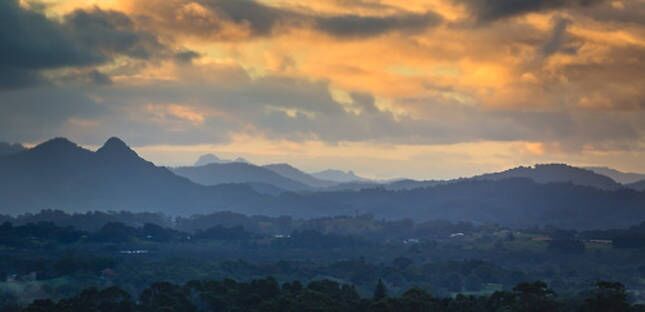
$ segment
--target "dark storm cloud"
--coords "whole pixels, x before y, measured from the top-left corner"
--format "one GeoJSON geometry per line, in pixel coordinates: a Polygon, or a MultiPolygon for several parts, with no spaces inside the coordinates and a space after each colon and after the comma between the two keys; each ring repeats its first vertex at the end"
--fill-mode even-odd
{"type": "Polygon", "coordinates": [[[346,141],[374,141],[413,144],[445,144],[486,140],[501,141],[521,140],[559,142],[573,149],[589,144],[605,144],[613,142],[628,142],[636,140],[645,129],[642,123],[643,111],[613,112],[594,110],[580,112],[564,111],[532,111],[492,110],[474,106],[463,105],[442,98],[424,97],[398,99],[403,105],[424,106],[424,116],[394,116],[391,112],[378,109],[373,94],[351,92],[351,104],[338,103],[330,94],[328,82],[289,77],[271,76],[253,79],[242,72],[236,74],[232,69],[214,69],[209,71],[223,79],[217,83],[182,80],[143,85],[115,84],[108,88],[94,85],[85,86],[41,87],[4,92],[0,104],[0,132],[13,141],[34,142],[50,138],[52,134],[68,136],[83,144],[94,144],[112,135],[128,137],[129,142],[137,146],[156,144],[193,144],[226,142],[231,133],[261,134],[271,139],[287,139],[297,141],[315,139],[330,143],[346,141]],[[197,123],[172,114],[173,104],[203,115],[203,120],[197,123]]]}
{"type": "Polygon", "coordinates": [[[645,1],[623,1],[617,6],[608,4],[598,9],[592,8],[585,9],[582,13],[595,19],[602,22],[606,22],[624,25],[640,26],[645,25],[645,1]]]}
{"type": "Polygon", "coordinates": [[[20,7],[16,1],[10,0],[8,1],[0,1],[0,89],[18,87],[40,81],[37,70],[56,68],[68,66],[82,66],[94,64],[104,61],[103,57],[91,50],[85,49],[66,32],[60,24],[48,20],[44,15],[26,10],[20,7]]]}
{"type": "Polygon", "coordinates": [[[559,51],[574,53],[577,50],[573,47],[565,47],[565,43],[567,35],[567,29],[571,21],[565,18],[558,18],[554,20],[554,24],[551,35],[542,47],[542,53],[545,58],[559,51]]]}
{"type": "Polygon", "coordinates": [[[481,22],[489,22],[504,18],[530,13],[565,8],[581,8],[591,6],[604,1],[605,0],[455,0],[466,5],[477,20],[481,22]]]}
{"type": "Polygon", "coordinates": [[[269,6],[253,0],[202,0],[194,2],[183,1],[171,2],[162,2],[149,14],[156,15],[156,21],[171,31],[180,32],[192,35],[222,39],[241,39],[235,36],[227,37],[227,27],[234,25],[248,31],[248,37],[266,37],[299,28],[309,28],[336,37],[357,39],[381,35],[390,32],[417,32],[441,23],[441,18],[438,14],[431,12],[421,14],[402,12],[387,15],[367,16],[351,14],[341,15],[320,15],[314,12],[296,10],[269,6]],[[207,10],[213,16],[208,18],[199,10],[191,10],[191,5],[197,4],[207,10]]]}
{"type": "Polygon", "coordinates": [[[192,61],[200,57],[201,56],[198,52],[188,50],[186,51],[177,52],[174,56],[175,60],[179,63],[182,64],[188,64],[192,63],[192,61]]]}
{"type": "Polygon", "coordinates": [[[346,15],[318,18],[316,26],[321,31],[337,37],[368,37],[377,35],[391,31],[414,32],[423,30],[429,27],[435,26],[441,22],[441,17],[434,13],[427,13],[422,15],[418,14],[407,14],[379,17],[369,17],[354,15],[346,15]]]}
{"type": "Polygon", "coordinates": [[[108,85],[112,84],[112,79],[107,75],[97,70],[91,70],[87,75],[87,77],[91,83],[98,85],[108,85]]]}
{"type": "Polygon", "coordinates": [[[114,56],[121,55],[136,58],[147,58],[165,49],[154,36],[148,33],[137,31],[128,17],[121,13],[96,9],[89,11],[77,10],[64,17],[62,22],[50,20],[40,13],[21,7],[16,0],[0,0],[0,89],[16,88],[44,81],[39,71],[60,68],[93,66],[108,63],[114,56]]]}
{"type": "Polygon", "coordinates": [[[238,24],[243,23],[248,25],[254,35],[268,35],[277,26],[282,23],[291,22],[301,18],[299,14],[286,10],[275,8],[250,0],[208,0],[204,2],[206,6],[238,24]]]}
{"type": "Polygon", "coordinates": [[[134,58],[143,59],[148,59],[155,55],[163,53],[165,48],[158,40],[155,35],[147,32],[137,30],[132,21],[127,15],[116,11],[108,11],[97,9],[91,11],[77,10],[71,13],[64,18],[64,27],[79,44],[108,58],[114,55],[123,55],[134,58]]]}

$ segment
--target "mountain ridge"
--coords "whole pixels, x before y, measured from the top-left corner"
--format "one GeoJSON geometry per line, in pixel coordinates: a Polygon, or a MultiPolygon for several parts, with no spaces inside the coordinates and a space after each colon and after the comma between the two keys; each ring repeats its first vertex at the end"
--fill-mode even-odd
{"type": "MultiPolygon", "coordinates": [[[[341,215],[370,214],[378,218],[395,219],[466,221],[501,224],[511,226],[534,226],[553,225],[568,228],[595,229],[626,226],[645,219],[645,193],[624,188],[616,189],[600,189],[596,187],[576,185],[570,181],[539,183],[527,177],[497,176],[497,179],[459,179],[445,183],[400,181],[398,190],[388,189],[379,184],[371,188],[352,190],[332,190],[321,192],[285,192],[273,185],[258,183],[200,185],[135,155],[124,142],[112,141],[100,152],[87,150],[65,139],[54,139],[28,150],[0,158],[0,206],[5,214],[35,212],[46,208],[72,212],[122,210],[137,212],[161,212],[175,216],[222,211],[273,216],[290,216],[296,218],[330,217],[341,215]],[[409,188],[410,183],[425,186],[409,188]]],[[[266,168],[256,167],[269,172],[266,168]]]]}
{"type": "Polygon", "coordinates": [[[262,166],[278,174],[290,179],[316,188],[327,187],[332,186],[337,184],[337,182],[325,180],[317,178],[312,175],[306,173],[297,168],[285,163],[281,163],[277,164],[270,164],[262,166]]]}
{"type": "Polygon", "coordinates": [[[497,180],[511,178],[529,178],[538,183],[555,183],[570,182],[577,185],[589,186],[607,190],[617,190],[625,187],[621,184],[606,176],[598,174],[590,170],[559,163],[553,163],[551,164],[537,164],[533,166],[521,166],[509,169],[504,171],[479,175],[469,178],[476,180],[497,180]]]}
{"type": "Polygon", "coordinates": [[[230,163],[211,163],[203,166],[181,167],[173,168],[172,171],[176,174],[187,178],[196,183],[204,185],[215,185],[227,183],[261,183],[270,184],[282,189],[292,191],[298,191],[311,190],[310,186],[290,179],[272,171],[266,168],[243,162],[232,162],[230,163]]]}
{"type": "Polygon", "coordinates": [[[617,170],[612,168],[606,167],[584,167],[584,168],[595,172],[599,174],[607,176],[611,178],[617,182],[625,185],[637,182],[645,179],[645,174],[632,172],[625,172],[617,170]]]}
{"type": "Polygon", "coordinates": [[[108,140],[104,146],[95,152],[83,148],[64,138],[55,138],[19,153],[0,158],[0,205],[10,212],[33,212],[45,208],[58,208],[67,211],[109,210],[154,211],[169,213],[174,215],[191,214],[196,212],[221,210],[235,203],[239,209],[256,206],[248,203],[264,197],[245,185],[228,185],[213,187],[202,186],[182,177],[176,175],[166,168],[156,166],[152,163],[140,157],[122,141],[108,140]]]}
{"type": "Polygon", "coordinates": [[[372,180],[365,178],[361,177],[355,174],[353,170],[345,171],[334,169],[326,169],[318,172],[310,173],[310,175],[316,178],[323,180],[331,181],[339,183],[358,182],[369,182],[372,180]]]}

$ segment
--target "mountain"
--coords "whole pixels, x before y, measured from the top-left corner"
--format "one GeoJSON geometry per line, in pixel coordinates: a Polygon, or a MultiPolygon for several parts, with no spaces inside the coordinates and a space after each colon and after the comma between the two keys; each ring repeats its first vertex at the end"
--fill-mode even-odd
{"type": "Polygon", "coordinates": [[[538,164],[532,167],[518,167],[501,172],[481,175],[473,177],[474,180],[499,180],[511,178],[528,178],[538,183],[553,183],[568,182],[577,185],[594,187],[599,189],[610,190],[616,190],[624,187],[610,178],[596,173],[590,170],[574,167],[564,164],[538,164]]]}
{"type": "Polygon", "coordinates": [[[218,164],[231,163],[237,162],[244,163],[249,163],[247,160],[241,157],[231,160],[222,159],[213,154],[205,154],[200,156],[193,166],[197,167],[202,166],[214,163],[218,164]]]}
{"type": "Polygon", "coordinates": [[[353,171],[344,171],[332,169],[327,169],[329,170],[324,170],[319,172],[311,173],[312,176],[318,179],[336,182],[340,183],[355,182],[366,182],[370,181],[370,180],[356,175],[353,171]]]}
{"type": "Polygon", "coordinates": [[[599,174],[604,175],[622,184],[628,184],[640,181],[641,180],[645,180],[645,174],[639,173],[622,172],[611,168],[605,167],[586,167],[586,169],[593,171],[599,174]]]}
{"type": "Polygon", "coordinates": [[[626,188],[627,187],[634,190],[641,191],[645,191],[645,179],[640,181],[639,181],[628,184],[626,184],[626,188]]]}
{"type": "MultiPolygon", "coordinates": [[[[408,218],[421,222],[431,220],[466,221],[499,224],[504,226],[523,227],[551,225],[572,229],[603,229],[629,226],[645,220],[645,193],[624,188],[612,190],[574,184],[558,175],[560,182],[536,183],[555,180],[551,174],[548,179],[534,173],[544,171],[544,166],[557,172],[583,170],[562,165],[544,165],[531,168],[531,178],[513,178],[511,174],[492,174],[493,179],[464,179],[438,183],[426,181],[404,181],[398,184],[398,190],[392,190],[381,184],[366,189],[317,192],[284,192],[273,183],[255,182],[206,186],[195,183],[141,158],[121,140],[113,137],[95,152],[83,148],[63,138],[57,138],[21,152],[0,157],[0,213],[5,214],[18,214],[53,209],[69,212],[104,211],[162,212],[171,216],[201,214],[221,211],[270,216],[288,216],[299,218],[328,217],[342,215],[370,214],[377,218],[398,220],[408,218]]],[[[244,166],[252,173],[258,173],[258,168],[280,178],[299,184],[265,168],[240,163],[230,164],[213,164],[189,169],[198,171],[225,165],[244,166]]],[[[212,176],[212,170],[206,170],[206,177],[212,176]]]]}
{"type": "Polygon", "coordinates": [[[242,157],[238,157],[231,161],[232,162],[248,163],[251,163],[248,160],[242,157]]]}
{"type": "Polygon", "coordinates": [[[223,161],[216,156],[217,155],[211,154],[203,154],[205,155],[201,155],[195,163],[194,166],[202,166],[213,163],[219,163],[223,161]]]}
{"type": "Polygon", "coordinates": [[[16,143],[17,144],[12,144],[4,142],[0,142],[0,156],[3,156],[17,153],[25,150],[25,147],[20,144],[16,143]]]}
{"type": "Polygon", "coordinates": [[[385,187],[389,190],[410,190],[420,188],[425,188],[447,183],[450,183],[450,181],[428,180],[420,181],[408,179],[404,179],[388,183],[385,187]]]}
{"type": "Polygon", "coordinates": [[[161,212],[177,215],[191,214],[232,208],[258,213],[249,207],[259,207],[266,196],[259,194],[247,185],[226,185],[215,187],[202,186],[174,174],[169,170],[155,165],[141,158],[122,141],[117,138],[111,138],[95,152],[83,148],[64,138],[56,138],[30,149],[0,158],[0,206],[3,212],[12,214],[38,211],[42,209],[58,209],[69,212],[97,210],[120,210],[161,212]]]}
{"type": "Polygon", "coordinates": [[[196,183],[204,185],[215,185],[229,183],[260,183],[269,184],[281,189],[292,191],[300,191],[312,189],[308,185],[292,180],[276,173],[266,168],[242,162],[233,162],[229,163],[212,163],[204,166],[190,167],[182,167],[174,168],[173,172],[178,175],[187,178],[196,183]]]}
{"type": "Polygon", "coordinates": [[[310,186],[316,188],[320,188],[329,187],[337,184],[336,182],[319,179],[300,170],[288,164],[271,164],[263,166],[263,167],[276,173],[287,178],[310,186]]]}
{"type": "Polygon", "coordinates": [[[395,191],[382,188],[363,189],[359,191],[350,190],[331,192],[297,193],[283,193],[279,198],[282,207],[302,207],[298,210],[293,210],[296,216],[317,217],[340,215],[368,214],[378,218],[397,220],[408,218],[420,222],[430,220],[466,221],[478,223],[491,223],[514,227],[525,227],[551,225],[567,229],[602,229],[624,227],[639,223],[645,219],[645,192],[637,192],[627,189],[611,191],[568,183],[557,183],[539,184],[527,178],[511,178],[496,181],[463,179],[430,187],[395,191]]]}

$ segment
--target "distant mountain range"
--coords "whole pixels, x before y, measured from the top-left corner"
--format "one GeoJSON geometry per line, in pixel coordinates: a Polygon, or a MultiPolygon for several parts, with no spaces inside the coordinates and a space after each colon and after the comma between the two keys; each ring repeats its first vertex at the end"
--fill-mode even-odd
{"type": "Polygon", "coordinates": [[[370,180],[356,175],[353,171],[344,171],[332,169],[322,170],[324,171],[317,172],[310,174],[314,177],[318,179],[337,182],[339,183],[360,182],[366,182],[370,181],[370,180]]]}
{"type": "Polygon", "coordinates": [[[338,184],[337,182],[318,178],[313,175],[308,174],[288,164],[271,164],[263,166],[263,167],[276,173],[280,175],[290,179],[315,188],[320,188],[329,187],[338,184]]]}
{"type": "Polygon", "coordinates": [[[638,191],[645,191],[645,180],[641,180],[633,183],[627,184],[627,187],[638,191]]]}
{"type": "Polygon", "coordinates": [[[24,151],[26,148],[20,144],[13,144],[2,142],[0,142],[0,156],[3,156],[17,153],[18,152],[24,151]]]}
{"type": "Polygon", "coordinates": [[[190,167],[181,167],[173,169],[176,174],[188,178],[197,183],[207,185],[214,185],[226,183],[260,183],[269,184],[287,191],[299,191],[330,188],[346,183],[353,183],[357,182],[370,184],[376,184],[369,180],[358,176],[351,171],[346,172],[331,169],[315,173],[307,173],[288,164],[272,164],[261,166],[253,165],[241,157],[234,160],[224,160],[213,154],[206,154],[199,157],[194,166],[190,167]]]}
{"type": "Polygon", "coordinates": [[[310,190],[313,188],[306,184],[295,181],[266,168],[242,162],[232,162],[230,163],[211,163],[203,166],[183,167],[175,168],[171,170],[176,174],[187,178],[194,182],[204,185],[215,185],[229,183],[262,183],[269,184],[284,190],[293,191],[299,191],[310,190]]]}
{"type": "MultiPolygon", "coordinates": [[[[69,212],[96,210],[119,210],[161,212],[171,215],[188,215],[225,210],[248,214],[305,218],[340,215],[371,214],[376,217],[392,219],[413,218],[420,221],[435,219],[497,223],[511,226],[554,225],[578,229],[622,227],[645,220],[645,193],[627,189],[609,178],[590,171],[562,164],[538,165],[531,167],[521,167],[471,178],[442,181],[425,181],[403,180],[387,183],[360,181],[341,183],[321,179],[285,164],[261,166],[238,162],[169,169],[157,166],[141,158],[121,140],[112,138],[96,151],[87,150],[63,138],[57,138],[28,149],[0,156],[0,214],[15,214],[38,211],[44,209],[58,209],[69,212]]],[[[632,187],[642,187],[642,181],[632,187]]]]}
{"type": "Polygon", "coordinates": [[[606,167],[584,167],[587,169],[599,174],[609,177],[615,181],[622,184],[629,184],[645,180],[645,174],[624,172],[610,168],[606,167]]]}
{"type": "Polygon", "coordinates": [[[210,164],[214,164],[235,163],[249,163],[246,159],[239,157],[233,160],[227,160],[218,158],[216,155],[212,154],[203,154],[205,155],[201,155],[195,163],[194,166],[198,167],[210,164]]]}
{"type": "MultiPolygon", "coordinates": [[[[24,151],[0,157],[0,206],[4,213],[17,213],[34,212],[43,209],[60,209],[66,211],[113,210],[148,211],[162,211],[180,215],[226,209],[234,204],[236,208],[244,210],[244,207],[257,207],[257,202],[261,202],[264,196],[243,185],[225,185],[210,187],[199,185],[187,179],[176,175],[166,168],[159,167],[141,158],[123,142],[116,138],[111,138],[95,152],[80,147],[64,138],[56,138],[24,151]]],[[[260,211],[248,211],[256,213],[260,211]]]]}
{"type": "Polygon", "coordinates": [[[502,172],[486,174],[473,177],[476,180],[499,180],[511,178],[528,178],[538,183],[557,183],[568,182],[577,185],[593,187],[606,190],[616,190],[625,187],[608,177],[594,172],[590,170],[574,167],[564,164],[539,164],[532,167],[519,167],[507,170],[502,172]]]}

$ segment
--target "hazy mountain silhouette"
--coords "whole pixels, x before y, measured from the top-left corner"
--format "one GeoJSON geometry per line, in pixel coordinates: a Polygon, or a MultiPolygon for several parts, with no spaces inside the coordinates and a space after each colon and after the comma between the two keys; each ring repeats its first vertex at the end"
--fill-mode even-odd
{"type": "Polygon", "coordinates": [[[213,154],[203,154],[205,155],[201,155],[195,163],[194,166],[202,166],[213,163],[220,163],[222,160],[215,155],[213,154]]]}
{"type": "Polygon", "coordinates": [[[312,176],[318,179],[336,182],[340,183],[355,182],[367,182],[371,180],[356,175],[353,171],[344,171],[332,169],[327,169],[329,170],[324,170],[319,172],[311,173],[312,176]]]}
{"type": "Polygon", "coordinates": [[[189,214],[228,208],[235,203],[237,210],[257,206],[246,203],[262,200],[263,196],[252,190],[249,186],[237,185],[227,185],[219,187],[205,187],[178,176],[165,168],[159,167],[141,158],[123,142],[116,138],[111,138],[95,152],[83,148],[63,138],[56,138],[24,151],[0,158],[0,205],[6,213],[34,212],[43,209],[60,209],[66,211],[108,210],[157,211],[173,214],[189,214]]]}
{"type": "Polygon", "coordinates": [[[450,181],[432,180],[425,180],[421,181],[409,179],[403,179],[386,184],[386,189],[391,190],[410,190],[420,188],[432,187],[441,184],[450,183],[450,181]]]}
{"type": "Polygon", "coordinates": [[[565,228],[581,229],[623,227],[638,223],[645,219],[645,193],[626,189],[611,191],[565,183],[555,183],[539,184],[527,178],[511,178],[496,181],[486,180],[460,180],[425,188],[418,188],[410,190],[393,191],[382,188],[365,189],[360,191],[319,192],[303,194],[284,193],[279,197],[284,203],[288,197],[288,206],[295,205],[308,209],[292,210],[310,216],[370,214],[380,218],[393,219],[408,218],[421,221],[436,219],[490,223],[521,227],[549,224],[565,228]]]}
{"type": "Polygon", "coordinates": [[[643,180],[628,184],[626,184],[626,187],[639,191],[645,191],[645,179],[643,180]]]}
{"type": "Polygon", "coordinates": [[[640,181],[641,180],[645,180],[645,174],[640,173],[636,173],[624,172],[610,168],[606,167],[586,167],[584,168],[595,172],[602,175],[609,177],[615,181],[622,184],[628,184],[640,181]]]}
{"type": "Polygon", "coordinates": [[[213,154],[205,154],[200,156],[194,165],[195,167],[202,166],[215,163],[216,164],[232,163],[234,162],[249,163],[246,159],[239,157],[233,160],[230,160],[222,159],[213,154]]]}
{"type": "Polygon", "coordinates": [[[284,190],[297,191],[310,190],[311,186],[289,179],[266,168],[242,162],[233,162],[220,164],[212,163],[204,166],[190,167],[180,167],[172,169],[175,174],[185,177],[196,183],[204,185],[215,185],[229,183],[262,183],[269,184],[284,190]]]}
{"type": "Polygon", "coordinates": [[[0,156],[4,156],[17,153],[25,150],[25,147],[18,143],[12,144],[4,142],[0,142],[0,156]]]}
{"type": "MultiPolygon", "coordinates": [[[[199,185],[142,159],[121,140],[112,138],[94,153],[65,139],[57,138],[30,149],[0,158],[0,207],[3,214],[34,212],[44,209],[57,209],[69,212],[100,210],[163,212],[170,215],[188,215],[226,210],[240,213],[273,216],[285,215],[303,218],[344,215],[369,214],[379,218],[396,219],[410,218],[421,222],[434,219],[491,223],[512,226],[555,225],[560,227],[581,229],[623,227],[645,220],[645,193],[628,189],[604,190],[595,187],[575,185],[571,182],[541,184],[534,182],[553,182],[552,174],[545,177],[535,173],[547,168],[551,172],[577,172],[582,169],[561,165],[545,165],[530,169],[531,178],[512,178],[519,170],[506,171],[506,176],[492,173],[493,179],[466,179],[446,181],[434,185],[432,181],[397,181],[400,190],[390,190],[387,185],[373,185],[370,189],[316,192],[286,192],[272,183],[256,182],[210,186],[199,185]],[[420,188],[408,189],[410,185],[425,185],[420,188]]],[[[265,168],[239,163],[225,164],[231,168],[245,166],[252,174],[264,169],[274,177],[289,180],[265,168]]],[[[188,169],[200,171],[208,167],[217,168],[225,165],[212,164],[188,169]]],[[[214,173],[206,169],[205,174],[209,176],[214,173]]],[[[576,175],[568,181],[580,178],[576,175]]],[[[561,181],[563,175],[555,177],[561,181]]]]}
{"type": "Polygon", "coordinates": [[[263,166],[263,167],[289,179],[317,188],[329,187],[337,184],[337,182],[324,180],[317,178],[298,169],[288,164],[271,164],[263,166]]]}
{"type": "Polygon", "coordinates": [[[368,181],[355,181],[353,182],[348,182],[340,183],[327,187],[320,189],[322,191],[350,191],[348,190],[358,191],[366,189],[374,189],[376,188],[387,189],[386,184],[381,184],[376,182],[368,181]]]}
{"type": "Polygon", "coordinates": [[[511,178],[528,178],[538,183],[570,182],[575,185],[588,186],[606,190],[615,190],[624,187],[607,176],[598,174],[590,170],[574,167],[564,164],[538,164],[532,167],[519,167],[496,173],[484,174],[471,178],[477,180],[499,180],[511,178]]]}

